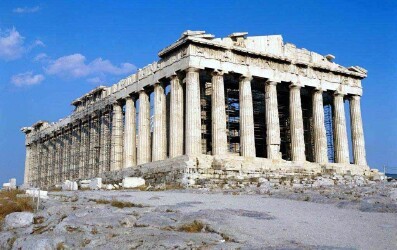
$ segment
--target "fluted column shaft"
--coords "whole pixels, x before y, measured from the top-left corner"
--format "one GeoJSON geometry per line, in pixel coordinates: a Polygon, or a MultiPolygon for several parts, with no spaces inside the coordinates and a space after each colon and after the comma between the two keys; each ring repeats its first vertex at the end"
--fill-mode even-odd
{"type": "Polygon", "coordinates": [[[326,130],[325,126],[324,117],[323,94],[323,90],[315,90],[312,97],[313,107],[313,124],[314,146],[314,158],[315,162],[320,163],[328,163],[327,146],[326,130]]]}
{"type": "Polygon", "coordinates": [[[137,165],[147,163],[151,161],[151,152],[150,145],[151,147],[150,130],[150,108],[149,95],[143,90],[139,92],[139,112],[138,116],[139,116],[138,138],[137,157],[137,165]]]}
{"type": "Polygon", "coordinates": [[[183,155],[183,140],[184,132],[183,109],[184,101],[183,88],[180,79],[176,74],[172,76],[171,81],[170,96],[171,94],[170,107],[170,149],[169,153],[171,158],[178,156],[183,155]]]}
{"type": "MultiPolygon", "coordinates": [[[[31,170],[33,173],[30,174],[35,177],[32,179],[34,179],[36,183],[36,185],[39,185],[38,165],[38,143],[36,140],[33,145],[33,158],[32,162],[33,162],[31,170]]],[[[53,166],[55,165],[53,161],[53,166]]]]}
{"type": "Polygon", "coordinates": [[[29,167],[27,171],[28,171],[28,179],[31,184],[34,184],[34,179],[35,181],[34,174],[34,155],[35,153],[34,148],[34,143],[32,143],[28,146],[30,147],[29,158],[29,167]]]}
{"type": "Polygon", "coordinates": [[[31,151],[31,147],[30,145],[26,145],[26,152],[25,161],[24,178],[24,184],[26,185],[30,183],[30,171],[31,151]]]}
{"type": "Polygon", "coordinates": [[[363,126],[362,122],[361,109],[360,100],[360,96],[355,95],[350,98],[350,110],[351,122],[352,144],[354,164],[361,165],[367,165],[365,145],[363,126]]]}
{"type": "Polygon", "coordinates": [[[111,161],[111,171],[119,170],[122,169],[123,158],[123,118],[122,107],[120,103],[114,103],[113,106],[112,128],[112,137],[111,142],[112,140],[111,161]]]}
{"type": "MultiPolygon", "coordinates": [[[[62,159],[61,140],[61,134],[56,134],[55,145],[56,160],[55,171],[55,175],[54,182],[53,182],[49,184],[54,184],[59,182],[62,171],[62,159]]],[[[38,143],[38,166],[40,166],[40,147],[38,143]]],[[[89,134],[88,137],[89,139],[89,134]]],[[[88,150],[89,152],[89,147],[88,150]]],[[[86,168],[88,167],[87,165],[86,168]]],[[[89,153],[88,156],[89,157],[89,153]]],[[[89,162],[89,158],[88,159],[89,162]]]]}
{"type": "Polygon", "coordinates": [[[110,121],[110,112],[102,113],[101,122],[101,129],[100,156],[100,173],[102,173],[110,170],[110,164],[109,166],[110,161],[111,141],[110,126],[111,122],[110,121]]]}
{"type": "Polygon", "coordinates": [[[163,84],[159,83],[156,83],[154,89],[154,117],[153,136],[152,157],[152,161],[156,161],[163,160],[167,158],[167,154],[166,121],[166,98],[163,84]]]}
{"type": "Polygon", "coordinates": [[[290,119],[291,129],[290,127],[291,133],[291,156],[293,161],[306,161],[305,152],[304,132],[303,121],[302,111],[301,104],[301,99],[300,86],[294,85],[290,85],[290,119]]]}
{"type": "Polygon", "coordinates": [[[186,75],[186,130],[185,150],[187,155],[197,155],[201,154],[201,116],[200,91],[199,70],[194,68],[188,68],[186,75]]]}
{"type": "MultiPolygon", "coordinates": [[[[65,161],[65,167],[66,171],[64,177],[65,178],[61,181],[67,180],[71,180],[71,175],[72,171],[71,166],[72,165],[71,160],[72,142],[72,126],[70,126],[66,134],[65,139],[66,150],[65,161]]],[[[45,163],[44,161],[44,165],[45,167],[45,163]]]]}
{"type": "Polygon", "coordinates": [[[223,155],[227,153],[227,141],[226,118],[225,97],[224,84],[223,73],[221,72],[214,71],[212,75],[212,94],[211,98],[212,112],[212,151],[213,155],[223,155]]]}
{"type": "Polygon", "coordinates": [[[277,88],[277,82],[268,80],[266,83],[265,90],[265,104],[266,112],[265,116],[266,120],[266,131],[267,157],[270,159],[281,159],[280,144],[281,144],[280,131],[279,115],[278,111],[277,88]]]}
{"type": "Polygon", "coordinates": [[[336,163],[349,163],[349,156],[348,141],[346,123],[344,104],[344,95],[338,93],[334,95],[334,121],[335,143],[335,159],[336,163]]]}
{"type": "Polygon", "coordinates": [[[253,107],[253,103],[251,87],[251,78],[247,77],[241,77],[239,84],[239,92],[240,114],[240,152],[241,156],[250,157],[256,157],[255,141],[254,128],[253,107]]]}
{"type": "MultiPolygon", "coordinates": [[[[76,179],[78,178],[78,174],[80,154],[80,131],[78,126],[77,126],[73,128],[72,135],[72,170],[72,174],[71,181],[72,179],[76,179]]],[[[47,151],[49,151],[49,148],[47,148],[47,151]]],[[[47,168],[48,170],[48,165],[47,168]]]]}
{"type": "MultiPolygon", "coordinates": [[[[82,121],[81,124],[80,136],[80,140],[79,165],[79,171],[78,178],[84,178],[86,177],[84,173],[85,173],[86,163],[86,158],[87,158],[89,154],[87,154],[87,141],[89,137],[88,135],[87,126],[88,121],[82,121]]],[[[55,159],[53,158],[52,160],[54,161],[55,159]]]]}
{"type": "Polygon", "coordinates": [[[98,174],[96,171],[97,167],[97,156],[96,151],[99,146],[99,138],[98,121],[99,117],[96,116],[92,116],[91,120],[90,133],[90,137],[89,148],[90,152],[89,167],[88,176],[86,176],[91,178],[94,177],[98,174]]]}
{"type": "Polygon", "coordinates": [[[124,139],[124,152],[123,161],[124,159],[123,167],[126,168],[131,167],[136,165],[136,114],[135,101],[130,97],[126,97],[125,116],[124,139]]]}

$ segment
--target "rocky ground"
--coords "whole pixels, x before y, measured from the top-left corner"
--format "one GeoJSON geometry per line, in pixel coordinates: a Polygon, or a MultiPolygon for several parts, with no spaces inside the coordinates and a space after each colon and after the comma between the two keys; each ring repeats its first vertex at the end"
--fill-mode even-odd
{"type": "Polygon", "coordinates": [[[33,223],[21,223],[28,215],[17,222],[18,218],[6,218],[0,236],[0,249],[164,249],[397,249],[397,182],[386,182],[360,186],[328,186],[312,188],[304,188],[298,185],[291,187],[275,187],[266,182],[259,185],[240,188],[172,190],[164,191],[144,191],[134,190],[55,192],[49,194],[49,199],[43,202],[39,211],[34,214],[33,223]]]}

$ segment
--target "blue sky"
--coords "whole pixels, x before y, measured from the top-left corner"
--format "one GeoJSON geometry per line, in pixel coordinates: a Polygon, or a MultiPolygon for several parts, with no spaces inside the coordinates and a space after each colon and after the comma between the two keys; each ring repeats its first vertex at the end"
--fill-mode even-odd
{"type": "Polygon", "coordinates": [[[359,65],[369,70],[368,78],[363,81],[364,91],[362,107],[368,161],[371,167],[380,168],[384,165],[397,166],[397,103],[396,99],[397,59],[397,1],[391,1],[196,1],[149,1],[108,1],[1,1],[0,6],[0,183],[17,176],[19,184],[22,180],[25,154],[24,145],[24,136],[20,131],[21,127],[30,125],[40,119],[55,121],[69,114],[72,110],[71,101],[103,82],[109,85],[158,59],[157,52],[177,39],[184,30],[204,30],[219,37],[238,31],[247,31],[251,35],[282,34],[285,42],[290,42],[321,54],[332,54],[336,56],[336,62],[344,66],[359,65]]]}

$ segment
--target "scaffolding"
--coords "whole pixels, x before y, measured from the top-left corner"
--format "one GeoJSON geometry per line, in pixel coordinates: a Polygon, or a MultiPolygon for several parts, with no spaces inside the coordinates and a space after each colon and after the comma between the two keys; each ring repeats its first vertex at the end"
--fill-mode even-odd
{"type": "Polygon", "coordinates": [[[290,128],[289,105],[289,87],[285,84],[281,83],[277,85],[278,110],[279,112],[280,134],[281,143],[280,146],[280,150],[282,154],[282,159],[286,160],[291,161],[291,137],[290,128]]]}
{"type": "Polygon", "coordinates": [[[267,158],[266,141],[266,122],[265,91],[265,83],[261,81],[253,81],[252,86],[253,109],[254,125],[255,144],[256,152],[256,157],[260,157],[267,158]]]}
{"type": "Polygon", "coordinates": [[[233,154],[239,155],[240,151],[240,116],[239,111],[240,107],[239,102],[239,87],[237,82],[231,77],[225,77],[225,97],[226,111],[227,129],[227,133],[228,151],[233,154]]]}
{"type": "Polygon", "coordinates": [[[307,161],[314,162],[314,148],[313,127],[313,115],[312,111],[313,109],[312,98],[312,94],[310,91],[306,91],[303,89],[301,89],[301,100],[303,124],[304,132],[305,151],[306,159],[307,161]]]}
{"type": "Polygon", "coordinates": [[[333,130],[332,105],[331,103],[324,105],[324,120],[326,131],[327,145],[327,149],[328,161],[331,162],[335,162],[334,153],[334,149],[333,130]]]}
{"type": "Polygon", "coordinates": [[[201,152],[204,154],[212,154],[212,110],[211,105],[212,99],[211,101],[212,95],[212,83],[209,78],[207,74],[201,74],[200,77],[200,93],[201,115],[201,152]]]}

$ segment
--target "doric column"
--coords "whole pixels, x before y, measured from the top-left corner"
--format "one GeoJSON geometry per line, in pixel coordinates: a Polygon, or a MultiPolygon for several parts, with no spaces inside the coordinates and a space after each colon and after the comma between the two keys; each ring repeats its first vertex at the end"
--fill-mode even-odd
{"type": "MultiPolygon", "coordinates": [[[[61,144],[61,134],[58,134],[58,132],[55,132],[55,152],[56,156],[55,157],[56,161],[54,175],[54,181],[48,184],[50,184],[50,185],[58,183],[60,178],[59,178],[61,174],[62,168],[62,163],[61,144]]],[[[40,148],[38,143],[38,168],[40,165],[40,148]]],[[[88,156],[89,158],[89,153],[88,156]]],[[[39,173],[40,175],[40,170],[39,173]]]]}
{"type": "Polygon", "coordinates": [[[362,122],[361,109],[360,100],[360,96],[355,95],[350,98],[350,110],[351,122],[352,144],[354,164],[361,165],[367,165],[366,156],[365,144],[363,126],[362,122]]]}
{"type": "Polygon", "coordinates": [[[30,170],[31,152],[31,147],[30,145],[26,145],[26,152],[25,161],[24,178],[24,183],[25,185],[29,185],[30,183],[30,170]]]}
{"type": "Polygon", "coordinates": [[[81,178],[86,178],[85,174],[86,162],[86,158],[88,157],[87,150],[87,143],[86,143],[89,137],[88,136],[87,126],[88,122],[87,120],[85,121],[81,121],[80,139],[79,166],[79,173],[78,178],[83,179],[81,178]]]}
{"type": "Polygon", "coordinates": [[[110,112],[108,111],[102,113],[101,120],[101,132],[100,153],[100,173],[106,172],[110,170],[110,163],[111,141],[111,136],[110,127],[111,125],[110,112]]]}
{"type": "Polygon", "coordinates": [[[240,114],[240,152],[241,156],[250,157],[256,157],[255,140],[254,129],[253,106],[253,101],[251,87],[251,77],[241,76],[239,84],[239,92],[240,114]]]}
{"type": "Polygon", "coordinates": [[[326,131],[324,119],[323,93],[322,89],[316,89],[313,94],[312,98],[313,106],[313,124],[314,146],[314,161],[318,163],[328,163],[327,148],[327,144],[326,131]]]}
{"type": "Polygon", "coordinates": [[[122,162],[123,150],[123,118],[122,107],[120,103],[117,102],[113,104],[112,130],[112,140],[111,161],[111,171],[118,170],[122,169],[122,165],[123,161],[122,162]]]}
{"type": "Polygon", "coordinates": [[[336,163],[344,163],[349,164],[349,154],[346,122],[344,106],[344,95],[340,93],[334,93],[334,121],[335,143],[335,159],[336,163]]]}
{"type": "Polygon", "coordinates": [[[267,157],[270,159],[281,159],[280,145],[281,143],[280,134],[279,115],[278,111],[277,88],[277,81],[267,80],[265,88],[265,100],[266,116],[265,114],[266,120],[266,133],[267,157]]]}
{"type": "Polygon", "coordinates": [[[49,169],[49,158],[48,143],[49,145],[48,139],[44,138],[44,159],[45,157],[44,164],[44,182],[47,183],[48,183],[49,169]]]}
{"type": "Polygon", "coordinates": [[[136,165],[136,114],[135,101],[132,97],[128,96],[126,99],[125,114],[124,140],[124,154],[123,158],[124,162],[123,167],[125,168],[132,167],[136,165]]]}
{"type": "Polygon", "coordinates": [[[72,160],[72,173],[71,180],[77,179],[78,178],[79,160],[80,152],[79,154],[80,148],[80,131],[78,125],[74,127],[73,126],[72,135],[72,146],[71,150],[72,160]]]}
{"type": "Polygon", "coordinates": [[[212,112],[212,151],[213,155],[223,155],[227,153],[227,141],[226,120],[225,97],[224,85],[223,72],[215,71],[212,74],[212,94],[211,98],[212,112]]]}
{"type": "MultiPolygon", "coordinates": [[[[71,167],[71,153],[72,147],[71,142],[72,144],[71,131],[72,129],[71,124],[69,124],[66,130],[64,145],[65,143],[65,161],[64,163],[65,173],[62,181],[67,180],[71,180],[71,172],[72,174],[71,167]]],[[[44,161],[44,165],[45,167],[45,163],[44,161]]]]}
{"type": "Polygon", "coordinates": [[[169,153],[171,158],[178,156],[183,155],[183,140],[184,132],[183,109],[184,101],[183,88],[180,80],[177,74],[171,75],[171,82],[170,93],[171,97],[170,104],[170,149],[169,153]]]}
{"type": "Polygon", "coordinates": [[[301,86],[294,84],[290,84],[290,123],[291,129],[290,127],[291,135],[291,151],[292,161],[306,161],[305,152],[304,131],[303,124],[303,120],[301,104],[301,95],[300,90],[301,86]]]}
{"type": "Polygon", "coordinates": [[[162,83],[156,83],[154,87],[154,115],[153,136],[152,157],[152,161],[156,161],[163,160],[167,158],[167,154],[166,123],[166,98],[164,90],[164,87],[162,83]]]}
{"type": "MultiPolygon", "coordinates": [[[[32,151],[33,156],[32,163],[30,170],[31,176],[34,178],[31,178],[35,181],[35,185],[39,185],[38,167],[38,143],[36,140],[33,144],[32,151]]],[[[53,165],[54,167],[54,164],[53,165]]]]}
{"type": "Polygon", "coordinates": [[[151,160],[151,152],[150,145],[151,147],[150,134],[150,108],[149,95],[143,89],[139,93],[139,114],[138,112],[139,119],[138,136],[137,159],[137,163],[138,165],[150,162],[151,160]]]}
{"type": "Polygon", "coordinates": [[[186,130],[185,150],[187,155],[197,155],[201,154],[201,119],[200,88],[199,73],[199,69],[193,68],[188,68],[186,74],[186,130]]]}
{"type": "Polygon", "coordinates": [[[99,131],[97,126],[99,125],[98,122],[99,117],[95,114],[96,115],[92,115],[91,119],[90,132],[90,137],[89,148],[90,152],[89,167],[88,176],[86,177],[94,178],[92,177],[97,177],[96,175],[98,174],[96,170],[98,166],[97,159],[98,155],[97,154],[97,150],[99,147],[99,131]]]}

